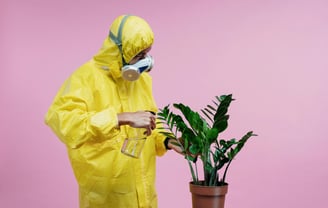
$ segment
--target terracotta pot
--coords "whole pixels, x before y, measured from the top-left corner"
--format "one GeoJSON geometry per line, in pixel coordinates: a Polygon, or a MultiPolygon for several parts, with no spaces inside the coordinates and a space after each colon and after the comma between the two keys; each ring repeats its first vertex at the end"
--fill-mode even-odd
{"type": "Polygon", "coordinates": [[[224,208],[225,200],[225,195],[227,194],[228,188],[228,184],[221,186],[210,186],[194,185],[191,181],[190,184],[190,191],[192,194],[192,207],[195,208],[224,208]]]}

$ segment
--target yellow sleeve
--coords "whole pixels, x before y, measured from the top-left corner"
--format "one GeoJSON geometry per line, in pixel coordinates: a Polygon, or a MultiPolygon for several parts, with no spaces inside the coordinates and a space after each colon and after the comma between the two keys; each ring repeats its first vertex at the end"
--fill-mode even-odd
{"type": "MultiPolygon", "coordinates": [[[[164,142],[166,138],[167,137],[162,134],[159,132],[163,131],[163,130],[156,128],[153,132],[154,138],[155,136],[155,139],[156,143],[155,141],[156,154],[157,156],[161,156],[165,154],[167,151],[166,147],[165,146],[164,142]]],[[[157,124],[157,128],[159,125],[160,124],[157,124]]]]}
{"type": "Polygon", "coordinates": [[[76,148],[86,142],[96,142],[111,138],[119,133],[117,113],[113,108],[109,107],[100,111],[96,111],[95,103],[93,101],[93,94],[91,89],[80,84],[75,83],[69,78],[58,93],[48,111],[45,118],[46,123],[54,132],[59,138],[63,142],[70,148],[76,148]]]}

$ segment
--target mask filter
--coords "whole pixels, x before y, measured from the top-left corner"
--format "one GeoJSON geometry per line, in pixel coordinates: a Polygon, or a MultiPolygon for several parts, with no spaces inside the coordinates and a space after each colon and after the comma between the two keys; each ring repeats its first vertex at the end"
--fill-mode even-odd
{"type": "Polygon", "coordinates": [[[130,81],[134,81],[137,80],[142,72],[149,72],[152,68],[154,64],[154,59],[149,55],[147,55],[144,59],[140,60],[134,64],[128,65],[123,66],[122,71],[122,77],[126,80],[130,81]]]}

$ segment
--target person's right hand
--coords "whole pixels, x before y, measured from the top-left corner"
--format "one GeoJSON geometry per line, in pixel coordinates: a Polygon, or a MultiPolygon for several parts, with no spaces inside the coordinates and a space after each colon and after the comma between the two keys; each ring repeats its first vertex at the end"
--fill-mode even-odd
{"type": "Polygon", "coordinates": [[[151,134],[152,130],[154,130],[156,127],[156,115],[153,114],[153,113],[146,111],[139,111],[135,112],[127,112],[119,114],[118,113],[118,117],[119,125],[128,125],[134,128],[145,128],[146,130],[145,134],[148,136],[151,134]]]}

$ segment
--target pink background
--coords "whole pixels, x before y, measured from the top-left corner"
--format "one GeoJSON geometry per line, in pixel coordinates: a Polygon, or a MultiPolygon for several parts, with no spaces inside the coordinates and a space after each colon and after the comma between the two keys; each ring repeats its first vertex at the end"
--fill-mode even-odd
{"type": "MultiPolygon", "coordinates": [[[[57,90],[69,74],[97,52],[108,32],[109,25],[116,16],[127,13],[142,16],[149,22],[155,33],[155,43],[151,52],[155,59],[156,66],[152,72],[154,83],[154,93],[159,107],[175,102],[184,102],[197,110],[209,103],[215,95],[232,93],[237,100],[232,104],[230,125],[225,137],[240,137],[249,130],[254,130],[259,136],[250,141],[232,164],[227,179],[230,185],[226,201],[226,208],[238,208],[309,207],[324,208],[328,206],[327,189],[328,181],[327,150],[328,99],[327,94],[328,68],[328,2],[324,0],[205,0],[201,1],[183,0],[148,1],[86,0],[73,1],[63,0],[50,1],[40,0],[2,0],[0,4],[0,52],[1,62],[0,91],[1,95],[0,156],[0,207],[9,208],[31,207],[62,208],[78,207],[77,187],[64,146],[43,122],[44,116],[57,90]]],[[[166,156],[158,159],[157,187],[159,196],[159,207],[192,207],[188,184],[190,176],[186,160],[170,151],[166,156]]]]}

